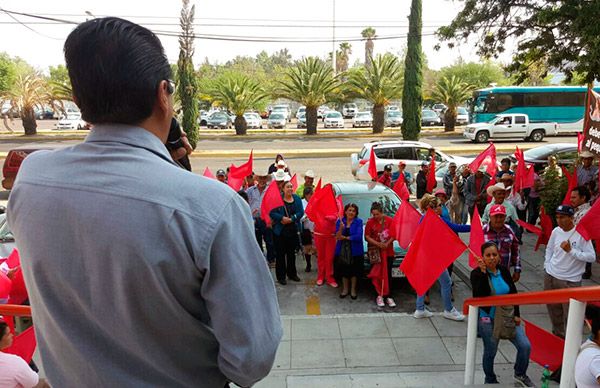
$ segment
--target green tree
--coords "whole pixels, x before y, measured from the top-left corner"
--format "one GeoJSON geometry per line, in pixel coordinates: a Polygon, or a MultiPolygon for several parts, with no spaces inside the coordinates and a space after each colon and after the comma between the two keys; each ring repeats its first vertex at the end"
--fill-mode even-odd
{"type": "Polygon", "coordinates": [[[15,81],[17,76],[17,72],[13,60],[5,53],[0,53],[0,93],[4,93],[10,90],[13,85],[15,81]]]}
{"type": "Polygon", "coordinates": [[[323,60],[315,57],[309,57],[298,61],[294,67],[289,68],[285,75],[285,79],[279,82],[279,86],[275,93],[276,96],[287,98],[291,100],[299,102],[306,106],[307,135],[313,135],[317,134],[317,110],[319,106],[330,100],[331,97],[338,88],[338,78],[334,76],[332,68],[326,64],[323,60]]]}
{"type": "Polygon", "coordinates": [[[366,39],[365,46],[365,66],[368,67],[371,65],[371,61],[373,57],[374,48],[374,44],[373,40],[376,36],[376,31],[373,27],[368,27],[361,31],[362,37],[366,39]]]}
{"type": "Polygon", "coordinates": [[[502,67],[495,63],[488,60],[477,63],[478,62],[466,62],[459,60],[451,66],[450,65],[439,70],[439,78],[448,78],[455,77],[472,86],[476,89],[479,89],[488,87],[492,84],[496,84],[500,86],[511,84],[511,80],[507,76],[502,67]]]}
{"type": "Polygon", "coordinates": [[[397,57],[390,54],[378,55],[371,61],[371,66],[357,69],[349,72],[345,87],[349,96],[364,99],[373,104],[373,133],[382,133],[384,128],[385,112],[385,106],[389,104],[390,100],[400,98],[402,94],[402,76],[401,67],[397,57]]]}
{"type": "Polygon", "coordinates": [[[48,104],[53,105],[55,100],[45,79],[35,74],[29,74],[25,75],[18,75],[11,90],[2,95],[2,99],[8,100],[12,106],[12,109],[20,113],[24,130],[26,135],[35,135],[37,132],[37,124],[35,116],[35,108],[41,109],[48,104]]]}
{"type": "Polygon", "coordinates": [[[349,58],[352,53],[352,47],[350,43],[346,42],[342,42],[339,46],[339,50],[337,51],[336,66],[336,73],[341,73],[347,71],[349,66],[349,58]]]}
{"type": "Polygon", "coordinates": [[[452,78],[442,77],[438,82],[432,93],[432,97],[435,101],[443,103],[447,106],[447,108],[444,114],[444,121],[445,131],[448,132],[454,131],[457,113],[457,107],[464,103],[468,99],[471,97],[472,87],[455,76],[450,77],[452,78]]]}
{"type": "Polygon", "coordinates": [[[218,102],[227,108],[236,115],[234,123],[237,135],[245,135],[247,130],[247,124],[243,114],[250,109],[263,109],[268,95],[258,83],[245,75],[233,73],[228,73],[215,81],[213,87],[209,92],[214,101],[218,102]]]}
{"type": "Polygon", "coordinates": [[[405,68],[403,92],[402,97],[403,121],[401,129],[404,140],[418,140],[421,127],[421,112],[423,100],[423,56],[421,44],[422,20],[422,4],[421,0],[412,0],[409,18],[409,27],[407,49],[405,61],[405,68]]]}
{"type": "Polygon", "coordinates": [[[568,183],[566,177],[562,176],[559,176],[559,170],[555,168],[546,168],[541,177],[544,184],[539,190],[541,204],[544,208],[547,214],[554,220],[555,218],[555,210],[562,202],[566,194],[568,187],[568,183]]]}
{"type": "Polygon", "coordinates": [[[182,7],[180,17],[180,24],[182,31],[179,37],[179,41],[180,49],[178,63],[178,77],[177,90],[181,104],[182,114],[181,126],[186,131],[188,139],[192,147],[195,148],[198,140],[198,108],[197,95],[198,91],[197,80],[192,60],[194,52],[194,37],[193,26],[194,22],[195,6],[189,7],[189,0],[182,0],[182,7]]]}
{"type": "Polygon", "coordinates": [[[512,63],[508,69],[513,73],[519,73],[526,79],[530,70],[527,63],[544,59],[549,67],[563,71],[569,81],[575,71],[582,74],[587,83],[600,79],[600,56],[599,31],[596,21],[600,16],[600,5],[597,0],[577,0],[534,2],[530,0],[465,0],[463,9],[448,26],[440,28],[437,33],[441,40],[447,41],[450,47],[475,35],[478,53],[484,57],[496,57],[506,50],[507,40],[511,45],[514,40],[518,41],[512,63]]]}

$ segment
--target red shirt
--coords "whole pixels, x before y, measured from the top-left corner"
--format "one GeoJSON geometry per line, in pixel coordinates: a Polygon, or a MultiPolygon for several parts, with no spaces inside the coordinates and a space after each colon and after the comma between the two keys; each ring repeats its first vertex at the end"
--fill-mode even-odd
{"type": "MultiPolygon", "coordinates": [[[[393,221],[392,217],[384,216],[384,220],[383,225],[379,222],[372,218],[369,219],[365,227],[365,237],[368,236],[377,241],[383,242],[391,238],[393,239],[392,231],[393,221]]],[[[390,244],[386,251],[382,251],[382,253],[386,253],[388,257],[394,257],[394,251],[393,244],[390,244]]]]}

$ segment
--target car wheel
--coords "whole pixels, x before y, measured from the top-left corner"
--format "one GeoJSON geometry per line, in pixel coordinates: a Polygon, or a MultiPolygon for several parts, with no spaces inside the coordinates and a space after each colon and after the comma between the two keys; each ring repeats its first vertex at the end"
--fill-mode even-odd
{"type": "Polygon", "coordinates": [[[543,140],[544,136],[544,132],[541,130],[535,130],[531,133],[530,138],[533,142],[540,142],[543,140]]]}
{"type": "Polygon", "coordinates": [[[489,137],[489,133],[486,131],[481,131],[476,134],[475,141],[479,143],[483,143],[488,141],[489,137]]]}

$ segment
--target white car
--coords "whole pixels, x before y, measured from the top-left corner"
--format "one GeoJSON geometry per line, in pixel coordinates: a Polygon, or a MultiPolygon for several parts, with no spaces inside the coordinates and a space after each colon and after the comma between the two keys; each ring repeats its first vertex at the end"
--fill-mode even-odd
{"type": "Polygon", "coordinates": [[[273,112],[269,117],[267,121],[268,127],[270,129],[272,129],[281,128],[281,129],[285,128],[287,120],[286,119],[283,113],[273,112]]]}
{"type": "Polygon", "coordinates": [[[78,113],[69,112],[65,117],[60,119],[56,125],[56,130],[64,130],[62,129],[71,130],[75,130],[84,129],[86,126],[86,122],[81,119],[81,113],[77,112],[78,113]]]}
{"type": "MultiPolygon", "coordinates": [[[[373,147],[376,158],[378,172],[382,172],[385,165],[392,164],[396,170],[400,161],[404,161],[407,166],[407,170],[415,177],[421,166],[422,162],[429,160],[429,149],[433,148],[430,144],[416,141],[388,140],[390,141],[380,141],[365,143],[361,151],[351,155],[351,171],[356,179],[370,181],[371,178],[368,172],[368,162],[370,157],[371,149],[373,147]]],[[[458,166],[469,163],[474,159],[448,155],[436,149],[436,162],[439,168],[448,162],[455,162],[458,166]]]]}
{"type": "Polygon", "coordinates": [[[299,107],[296,113],[296,119],[300,119],[300,116],[305,116],[306,112],[306,107],[304,106],[300,106],[302,107],[299,107]]]}
{"type": "Polygon", "coordinates": [[[324,119],[325,114],[331,110],[328,106],[324,105],[322,105],[318,107],[317,112],[317,118],[322,118],[324,119]]]}
{"type": "Polygon", "coordinates": [[[283,114],[287,122],[291,122],[291,111],[289,105],[283,104],[279,104],[281,105],[276,105],[272,107],[271,113],[278,113],[283,114]]]}
{"type": "Polygon", "coordinates": [[[385,115],[385,126],[388,127],[398,127],[402,125],[403,121],[402,112],[398,110],[389,110],[385,115]]]}
{"type": "Polygon", "coordinates": [[[357,104],[353,103],[347,103],[343,105],[342,113],[345,119],[346,118],[353,118],[358,113],[358,109],[357,104]]]}
{"type": "Polygon", "coordinates": [[[373,118],[371,112],[358,112],[354,117],[352,121],[352,126],[353,128],[364,127],[372,127],[373,123],[373,118]]]}
{"type": "Polygon", "coordinates": [[[396,105],[388,105],[385,110],[387,111],[385,112],[397,111],[395,112],[400,112],[400,108],[396,105]]]}
{"type": "Polygon", "coordinates": [[[324,121],[324,127],[327,128],[344,128],[344,120],[342,114],[336,111],[331,111],[327,113],[326,113],[324,121]]]}
{"type": "Polygon", "coordinates": [[[245,119],[247,124],[247,128],[252,129],[262,129],[263,125],[262,124],[262,120],[259,114],[254,112],[247,112],[243,115],[245,119]]]}
{"type": "Polygon", "coordinates": [[[459,125],[465,125],[469,124],[469,114],[466,108],[462,107],[458,107],[457,110],[456,124],[459,125]]]}
{"type": "Polygon", "coordinates": [[[545,136],[553,136],[557,135],[558,124],[555,122],[530,122],[527,114],[499,114],[487,123],[476,123],[468,125],[463,132],[464,137],[474,142],[483,143],[487,142],[490,138],[497,139],[520,138],[526,141],[541,142],[545,136]]]}

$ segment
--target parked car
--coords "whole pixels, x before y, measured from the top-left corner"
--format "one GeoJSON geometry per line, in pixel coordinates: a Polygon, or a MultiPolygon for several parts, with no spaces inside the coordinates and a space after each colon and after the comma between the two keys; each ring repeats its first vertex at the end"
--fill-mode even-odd
{"type": "Polygon", "coordinates": [[[358,113],[358,109],[357,104],[353,103],[347,103],[343,105],[342,112],[344,118],[353,118],[358,113]]]}
{"type": "Polygon", "coordinates": [[[15,240],[13,235],[10,229],[6,218],[6,214],[0,214],[0,256],[5,258],[9,256],[16,247],[15,240]]]}
{"type": "Polygon", "coordinates": [[[199,119],[199,125],[202,126],[207,126],[207,121],[210,113],[204,110],[200,110],[199,119]]]}
{"type": "Polygon", "coordinates": [[[400,110],[399,106],[395,105],[387,105],[385,109],[386,112],[400,112],[400,110]]]}
{"type": "Polygon", "coordinates": [[[325,113],[331,110],[327,105],[321,105],[317,110],[317,118],[319,118],[324,119],[325,113]]]}
{"type": "Polygon", "coordinates": [[[36,108],[35,115],[37,120],[53,119],[55,114],[55,112],[50,108],[47,107],[41,110],[37,109],[36,108]]]}
{"type": "Polygon", "coordinates": [[[385,126],[388,127],[397,127],[401,126],[403,121],[402,112],[398,110],[391,110],[385,113],[385,126]]]}
{"type": "Polygon", "coordinates": [[[252,129],[263,129],[262,120],[258,113],[252,112],[247,112],[243,115],[245,119],[247,124],[247,128],[252,129]]]}
{"type": "Polygon", "coordinates": [[[336,111],[331,111],[325,115],[324,123],[324,127],[327,128],[344,128],[344,119],[342,116],[342,114],[336,111]]]}
{"type": "Polygon", "coordinates": [[[207,122],[207,126],[210,130],[212,128],[219,129],[227,129],[232,128],[233,122],[230,115],[223,111],[218,111],[213,113],[208,117],[207,122]]]}
{"type": "Polygon", "coordinates": [[[56,130],[77,130],[84,129],[88,123],[81,119],[81,114],[82,113],[78,112],[67,113],[66,117],[60,119],[56,125],[56,130]]]}
{"type": "Polygon", "coordinates": [[[306,123],[306,115],[304,112],[297,117],[297,127],[298,129],[302,128],[306,128],[307,124],[306,123]]]}
{"type": "MultiPolygon", "coordinates": [[[[351,154],[351,171],[356,179],[370,181],[371,179],[366,166],[370,157],[371,148],[374,148],[374,152],[377,159],[377,167],[378,173],[383,172],[384,166],[391,163],[395,169],[400,161],[404,161],[407,166],[407,171],[415,176],[420,168],[422,161],[429,161],[429,149],[433,147],[428,143],[413,141],[389,140],[387,141],[376,141],[364,144],[362,150],[358,153],[351,154]]],[[[436,149],[436,162],[440,167],[442,163],[454,161],[458,166],[469,163],[474,159],[448,155],[436,149]]]]}
{"type": "Polygon", "coordinates": [[[296,113],[296,119],[299,119],[300,116],[306,114],[306,107],[304,106],[300,106],[302,107],[299,107],[296,113]]]}
{"type": "Polygon", "coordinates": [[[5,158],[2,171],[3,173],[2,187],[7,190],[11,190],[18,173],[20,166],[25,158],[32,153],[41,150],[51,150],[60,148],[64,148],[68,145],[57,143],[32,143],[34,144],[23,145],[10,150],[5,158]]]}
{"type": "Polygon", "coordinates": [[[444,113],[447,108],[445,104],[441,104],[441,103],[439,104],[435,104],[432,106],[432,110],[439,114],[444,113]]]}
{"type": "Polygon", "coordinates": [[[365,127],[372,127],[373,123],[373,118],[371,112],[365,111],[361,112],[358,112],[354,117],[352,121],[352,127],[354,128],[365,127]]]}
{"type": "Polygon", "coordinates": [[[432,126],[441,125],[442,121],[439,115],[435,111],[427,109],[423,109],[425,110],[422,110],[422,115],[421,122],[422,126],[432,126]]]}
{"type": "Polygon", "coordinates": [[[275,112],[275,111],[269,116],[268,121],[268,128],[272,129],[277,128],[281,128],[281,129],[285,128],[287,121],[286,117],[283,113],[275,112]]]}
{"type": "MultiPolygon", "coordinates": [[[[388,216],[393,217],[401,203],[400,199],[394,191],[387,187],[379,183],[373,182],[336,182],[332,183],[333,188],[336,196],[341,195],[344,206],[349,203],[353,203],[357,205],[362,218],[365,220],[364,224],[366,225],[366,220],[369,216],[368,213],[373,202],[380,202],[383,206],[383,213],[388,216]]],[[[394,242],[394,249],[395,255],[392,270],[392,277],[397,278],[406,276],[398,269],[407,252],[401,248],[395,240],[394,242]]],[[[364,266],[366,274],[370,269],[370,263],[365,254],[364,266]]],[[[364,248],[367,253],[367,243],[363,239],[364,248]]]]}
{"type": "Polygon", "coordinates": [[[557,123],[545,122],[530,122],[528,115],[522,114],[501,114],[496,116],[489,123],[476,123],[468,125],[463,132],[463,136],[471,141],[481,143],[486,142],[491,138],[497,139],[516,138],[520,138],[528,141],[541,142],[546,135],[556,135],[558,127],[557,123]]]}
{"type": "Polygon", "coordinates": [[[285,104],[279,104],[281,105],[277,105],[273,106],[271,113],[280,113],[284,115],[285,119],[287,122],[291,122],[291,111],[289,105],[285,104]]]}
{"type": "MultiPolygon", "coordinates": [[[[557,164],[566,166],[574,164],[577,160],[578,154],[577,144],[571,143],[556,143],[539,146],[523,152],[525,162],[545,167],[548,165],[548,157],[553,156],[557,158],[557,164]]],[[[517,164],[517,160],[513,154],[509,156],[513,164],[517,164]]]]}
{"type": "Polygon", "coordinates": [[[457,110],[456,125],[466,125],[470,122],[468,110],[466,108],[462,107],[458,107],[457,110]]]}

